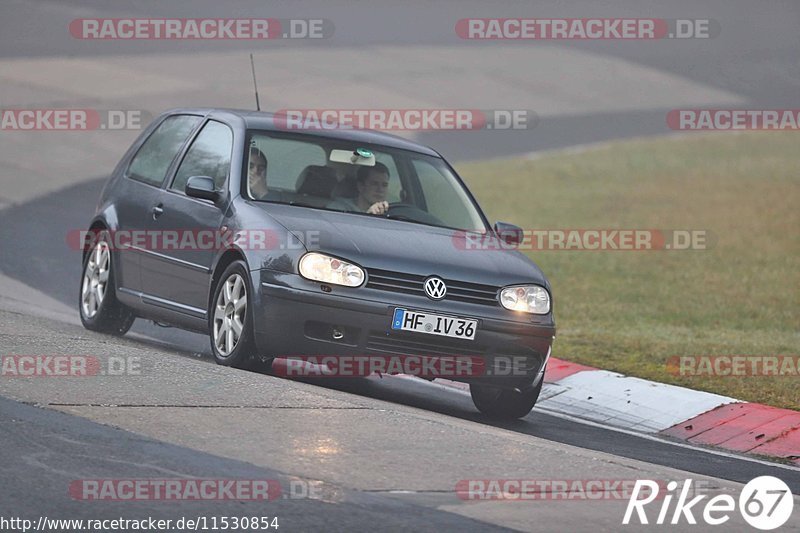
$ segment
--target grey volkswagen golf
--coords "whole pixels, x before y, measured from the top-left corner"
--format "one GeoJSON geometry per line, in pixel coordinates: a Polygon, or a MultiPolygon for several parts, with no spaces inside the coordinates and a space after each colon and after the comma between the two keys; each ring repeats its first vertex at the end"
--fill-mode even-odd
{"type": "Polygon", "coordinates": [[[219,109],[179,109],[164,113],[150,124],[124,155],[102,191],[98,207],[85,235],[79,305],[81,320],[87,329],[123,336],[138,317],[208,335],[216,362],[238,368],[287,356],[370,357],[414,356],[440,362],[467,357],[469,370],[449,378],[468,383],[474,403],[481,412],[497,418],[520,418],[531,411],[539,395],[555,332],[550,285],[540,269],[515,248],[523,237],[519,227],[499,222],[491,226],[470,192],[450,165],[434,150],[398,137],[362,129],[292,130],[270,113],[219,109]]]}

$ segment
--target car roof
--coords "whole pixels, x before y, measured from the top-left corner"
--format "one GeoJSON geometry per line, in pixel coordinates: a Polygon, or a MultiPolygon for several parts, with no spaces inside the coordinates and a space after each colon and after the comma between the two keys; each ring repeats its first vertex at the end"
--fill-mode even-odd
{"type": "Polygon", "coordinates": [[[437,157],[442,157],[434,150],[426,146],[401,137],[367,129],[289,129],[276,126],[274,118],[275,114],[270,112],[223,108],[182,108],[169,110],[166,114],[189,113],[193,114],[212,115],[223,120],[227,116],[240,118],[246,123],[246,128],[270,131],[290,132],[351,142],[382,145],[388,147],[407,150],[437,157]]]}

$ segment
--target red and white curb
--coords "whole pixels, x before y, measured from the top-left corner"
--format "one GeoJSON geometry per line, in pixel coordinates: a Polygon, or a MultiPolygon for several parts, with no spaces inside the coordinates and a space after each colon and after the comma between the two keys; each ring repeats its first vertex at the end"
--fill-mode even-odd
{"type": "Polygon", "coordinates": [[[553,383],[547,383],[547,387],[543,388],[539,404],[544,408],[579,418],[614,426],[647,433],[657,433],[722,405],[737,402],[732,398],[649,381],[603,370],[583,370],[553,383]]]}
{"type": "MultiPolygon", "coordinates": [[[[646,380],[570,362],[550,357],[544,383],[536,408],[548,412],[624,430],[685,441],[691,444],[711,446],[735,452],[776,458],[800,467],[800,412],[740,401],[734,398],[646,380]]],[[[434,384],[468,393],[469,387],[466,383],[437,378],[434,384]]],[[[276,359],[273,365],[286,365],[286,360],[276,359]]],[[[400,378],[414,378],[400,374],[400,378]]]]}
{"type": "MultiPolygon", "coordinates": [[[[735,452],[778,458],[800,467],[800,412],[740,401],[733,398],[650,381],[552,358],[548,362],[544,385],[536,408],[623,429],[682,440],[694,444],[712,446],[735,452]]],[[[444,380],[436,380],[443,384],[463,390],[469,390],[465,384],[444,380]]]]}

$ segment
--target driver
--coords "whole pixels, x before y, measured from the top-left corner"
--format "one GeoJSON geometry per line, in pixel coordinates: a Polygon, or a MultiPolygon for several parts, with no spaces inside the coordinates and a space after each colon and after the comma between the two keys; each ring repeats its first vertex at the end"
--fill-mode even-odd
{"type": "Polygon", "coordinates": [[[389,208],[387,198],[389,179],[389,170],[383,163],[377,163],[373,166],[361,166],[357,172],[357,197],[352,199],[343,197],[339,198],[328,204],[328,208],[333,209],[363,212],[376,215],[385,214],[389,208]]]}

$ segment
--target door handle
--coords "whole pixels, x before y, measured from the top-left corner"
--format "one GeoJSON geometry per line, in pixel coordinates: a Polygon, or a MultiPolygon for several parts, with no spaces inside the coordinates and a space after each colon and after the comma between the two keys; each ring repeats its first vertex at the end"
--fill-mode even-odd
{"type": "Polygon", "coordinates": [[[155,220],[163,214],[163,204],[158,204],[152,208],[153,219],[155,220]]]}

